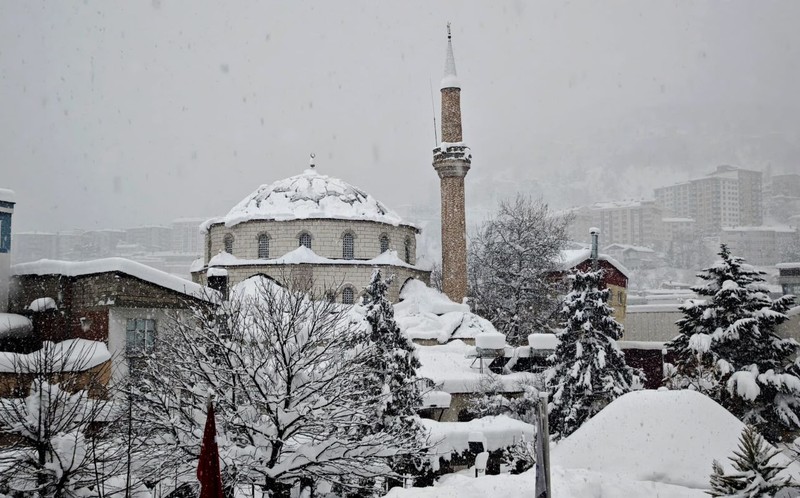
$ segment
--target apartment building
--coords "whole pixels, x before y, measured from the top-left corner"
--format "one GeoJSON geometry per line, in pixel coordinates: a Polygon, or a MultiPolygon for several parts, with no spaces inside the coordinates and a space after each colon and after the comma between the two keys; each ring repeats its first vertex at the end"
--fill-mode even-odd
{"type": "Polygon", "coordinates": [[[700,234],[717,235],[722,227],[749,226],[757,226],[763,224],[762,172],[747,170],[726,165],[716,167],[715,171],[704,177],[674,185],[655,189],[656,204],[667,212],[672,217],[694,219],[700,234]]]}

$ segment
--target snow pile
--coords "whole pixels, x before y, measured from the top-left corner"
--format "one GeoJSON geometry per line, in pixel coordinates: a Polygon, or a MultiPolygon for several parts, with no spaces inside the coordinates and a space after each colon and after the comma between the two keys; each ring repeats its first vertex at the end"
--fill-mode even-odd
{"type": "Polygon", "coordinates": [[[251,220],[272,220],[279,221],[301,219],[328,219],[365,220],[385,223],[396,226],[404,224],[399,216],[370,195],[355,187],[339,179],[319,174],[313,169],[307,169],[303,174],[280,180],[268,185],[263,185],[236,205],[223,217],[210,219],[201,225],[201,230],[207,230],[212,224],[223,223],[229,227],[251,220]]]}
{"type": "Polygon", "coordinates": [[[44,341],[42,349],[28,354],[24,354],[8,352],[0,352],[0,372],[7,373],[18,372],[16,373],[37,372],[42,365],[49,371],[75,372],[88,370],[111,359],[111,355],[103,342],[91,341],[83,339],[71,339],[56,343],[44,341]]]}
{"type": "MultiPolygon", "coordinates": [[[[621,498],[649,498],[658,497],[681,498],[699,498],[708,496],[704,491],[660,483],[631,480],[625,476],[610,474],[603,474],[581,469],[566,469],[555,466],[551,468],[553,495],[559,498],[596,498],[600,497],[621,498]]],[[[445,476],[433,487],[403,489],[395,486],[388,494],[386,498],[483,498],[487,497],[508,498],[530,498],[535,488],[535,469],[519,475],[489,475],[477,478],[460,475],[445,476]]]]}
{"type": "Polygon", "coordinates": [[[41,297],[43,298],[38,298],[31,302],[27,309],[34,312],[39,312],[49,310],[56,310],[57,308],[56,304],[54,299],[50,297],[41,297]]]}
{"type": "Polygon", "coordinates": [[[10,202],[14,202],[15,200],[15,193],[13,190],[2,188],[0,188],[0,201],[10,202]]]}
{"type": "MultiPolygon", "coordinates": [[[[221,252],[210,259],[208,266],[213,267],[227,266],[272,265],[308,264],[363,265],[371,266],[380,265],[389,265],[414,269],[419,268],[409,264],[399,258],[396,251],[392,250],[387,251],[374,258],[367,260],[345,259],[333,259],[324,257],[317,254],[311,249],[304,246],[300,246],[276,259],[243,259],[226,252],[221,252]]],[[[193,271],[203,270],[201,266],[193,271]]]]}
{"type": "Polygon", "coordinates": [[[440,343],[445,343],[451,339],[467,339],[476,337],[479,333],[498,333],[493,325],[488,321],[470,312],[468,305],[451,301],[446,295],[435,289],[426,286],[423,282],[416,280],[410,280],[404,286],[400,294],[401,301],[395,305],[395,319],[402,331],[411,339],[436,339],[440,343]]]}
{"type": "Polygon", "coordinates": [[[559,340],[556,334],[548,333],[535,333],[528,336],[528,342],[530,347],[537,350],[555,350],[560,341],[559,340]]]}
{"type": "Polygon", "coordinates": [[[485,451],[492,451],[510,446],[524,438],[529,441],[533,440],[535,433],[535,426],[503,415],[479,418],[468,422],[439,422],[428,419],[422,419],[421,422],[430,433],[429,439],[434,445],[431,453],[448,458],[452,452],[462,452],[469,449],[469,442],[479,440],[485,442],[485,451]]]}
{"type": "Polygon", "coordinates": [[[477,348],[484,349],[504,350],[505,346],[506,346],[505,335],[498,332],[483,332],[475,335],[475,344],[477,348]]]}
{"type": "Polygon", "coordinates": [[[452,397],[449,393],[442,391],[428,391],[423,394],[422,399],[422,408],[449,408],[451,403],[452,397]]]}
{"type": "Polygon", "coordinates": [[[0,313],[0,337],[9,336],[28,333],[33,330],[32,324],[29,319],[22,315],[7,313],[0,313]]]}
{"type": "Polygon", "coordinates": [[[124,258],[114,257],[81,262],[74,262],[43,259],[35,262],[17,264],[11,267],[11,275],[48,275],[81,276],[101,273],[118,272],[126,274],[168,289],[200,299],[206,299],[215,292],[198,284],[140,263],[124,258]]]}
{"type": "MultiPolygon", "coordinates": [[[[417,346],[417,352],[422,366],[417,370],[418,376],[427,378],[432,380],[438,389],[450,393],[474,393],[485,379],[487,374],[480,374],[478,360],[475,359],[475,347],[470,346],[459,340],[455,340],[444,345],[430,346],[417,346]]],[[[505,375],[494,376],[503,392],[520,392],[524,390],[523,386],[533,383],[536,379],[536,375],[526,372],[517,372],[505,375]]],[[[510,357],[514,353],[514,348],[508,348],[507,353],[510,357]]],[[[487,363],[485,359],[484,372],[487,363]]]]}
{"type": "MultiPolygon", "coordinates": [[[[712,460],[717,459],[727,471],[732,471],[729,458],[737,448],[744,424],[713,400],[697,392],[686,390],[682,391],[637,391],[626,394],[615,400],[572,434],[553,448],[551,459],[554,465],[572,469],[586,469],[604,473],[625,474],[636,480],[651,481],[703,489],[708,489],[712,460]]],[[[794,463],[787,469],[795,478],[800,477],[800,465],[794,463]]]]}

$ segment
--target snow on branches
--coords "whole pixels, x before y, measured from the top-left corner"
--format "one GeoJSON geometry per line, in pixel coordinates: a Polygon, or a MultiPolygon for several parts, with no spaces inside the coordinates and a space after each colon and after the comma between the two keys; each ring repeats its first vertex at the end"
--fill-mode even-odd
{"type": "Polygon", "coordinates": [[[515,200],[502,202],[495,217],[485,222],[470,242],[469,255],[469,275],[470,291],[476,313],[491,321],[497,330],[505,334],[510,345],[520,345],[529,334],[541,331],[554,323],[563,286],[561,280],[551,277],[559,268],[558,263],[560,252],[565,246],[567,238],[566,229],[570,221],[570,217],[554,215],[541,200],[535,201],[527,197],[517,196],[515,200]]]}
{"type": "Polygon", "coordinates": [[[215,392],[218,418],[218,439],[224,485],[254,485],[277,496],[286,495],[296,482],[339,481],[342,476],[370,477],[392,475],[386,460],[414,451],[416,443],[412,436],[374,430],[376,407],[385,402],[384,394],[367,388],[363,380],[370,349],[362,343],[364,320],[345,307],[282,287],[263,277],[253,277],[234,288],[231,298],[214,310],[198,309],[190,321],[177,321],[162,334],[158,351],[149,361],[135,394],[136,416],[149,437],[154,455],[160,455],[153,472],[191,476],[196,466],[208,392],[215,392]]]}
{"type": "Polygon", "coordinates": [[[681,307],[684,317],[678,321],[679,333],[667,346],[675,355],[675,364],[668,366],[667,385],[674,388],[690,388],[706,393],[746,423],[753,424],[770,440],[778,440],[782,428],[800,428],[798,413],[800,406],[800,367],[792,360],[800,346],[795,340],[779,338],[775,333],[776,326],[787,319],[785,313],[794,301],[791,295],[772,300],[762,278],[763,273],[744,263],[743,259],[731,255],[727,246],[723,244],[719,252],[720,260],[697,275],[706,282],[692,289],[704,299],[689,300],[681,307]]]}
{"type": "Polygon", "coordinates": [[[545,374],[546,385],[551,399],[549,420],[551,431],[560,438],[567,436],[576,430],[587,420],[616,398],[630,391],[641,374],[626,364],[624,356],[615,341],[621,337],[623,328],[613,317],[613,310],[607,303],[609,290],[600,288],[602,270],[585,272],[577,272],[570,276],[572,290],[565,298],[562,311],[565,320],[562,328],[557,334],[559,342],[554,352],[548,359],[551,364],[545,374]]]}

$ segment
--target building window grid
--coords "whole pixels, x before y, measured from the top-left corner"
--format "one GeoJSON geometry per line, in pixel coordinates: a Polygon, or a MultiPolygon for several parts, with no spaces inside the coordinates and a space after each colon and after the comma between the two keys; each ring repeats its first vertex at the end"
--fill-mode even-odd
{"type": "Polygon", "coordinates": [[[343,259],[351,260],[354,259],[354,237],[352,233],[346,233],[343,235],[342,254],[343,259]]]}
{"type": "Polygon", "coordinates": [[[354,291],[352,287],[345,287],[342,291],[342,303],[350,305],[354,304],[355,296],[354,291]]]}
{"type": "Polygon", "coordinates": [[[258,237],[258,259],[269,259],[269,237],[265,234],[260,234],[258,237]]]}
{"type": "Polygon", "coordinates": [[[126,327],[126,352],[128,356],[137,356],[152,353],[155,347],[156,333],[156,321],[153,319],[144,319],[139,318],[135,319],[128,319],[126,327]]]}
{"type": "Polygon", "coordinates": [[[304,246],[311,250],[312,246],[312,241],[311,236],[308,232],[304,232],[300,234],[298,238],[299,246],[304,246]]]}
{"type": "Polygon", "coordinates": [[[389,250],[389,239],[387,235],[381,235],[379,240],[380,248],[380,252],[381,254],[389,250]]]}
{"type": "Polygon", "coordinates": [[[226,234],[223,239],[224,251],[230,254],[234,253],[233,252],[233,245],[234,239],[233,235],[229,234],[226,234]]]}

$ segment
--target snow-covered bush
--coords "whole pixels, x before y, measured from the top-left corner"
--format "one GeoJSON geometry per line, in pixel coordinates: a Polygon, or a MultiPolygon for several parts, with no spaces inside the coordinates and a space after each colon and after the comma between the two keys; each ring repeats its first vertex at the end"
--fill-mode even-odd
{"type": "Polygon", "coordinates": [[[689,388],[704,392],[725,407],[744,422],[753,425],[772,442],[780,439],[782,430],[800,428],[800,376],[800,367],[793,359],[800,349],[800,345],[794,339],[782,339],[775,334],[775,327],[787,319],[785,312],[794,301],[791,295],[772,300],[762,278],[763,273],[744,263],[744,259],[730,255],[729,249],[723,243],[719,254],[722,259],[697,275],[707,282],[692,289],[704,299],[689,300],[681,307],[684,317],[677,322],[680,333],[666,346],[675,356],[674,365],[668,368],[667,385],[672,388],[689,388]]]}
{"type": "Polygon", "coordinates": [[[415,435],[373,431],[378,406],[387,407],[385,394],[365,388],[365,365],[372,350],[364,344],[364,320],[349,309],[324,300],[315,300],[313,295],[284,288],[263,277],[253,277],[234,288],[230,299],[212,311],[198,309],[191,321],[177,321],[162,333],[156,354],[147,360],[146,373],[135,391],[134,415],[150,446],[150,471],[154,479],[179,476],[191,481],[197,462],[200,435],[205,421],[205,405],[209,391],[216,393],[218,440],[223,476],[226,486],[253,485],[275,496],[286,496],[293,484],[325,481],[339,483],[342,476],[365,478],[392,475],[388,460],[417,451],[415,435]]]}
{"type": "Polygon", "coordinates": [[[550,432],[558,438],[566,437],[575,431],[586,421],[616,398],[630,391],[642,375],[639,371],[628,366],[616,342],[621,337],[623,328],[613,317],[613,309],[607,304],[609,291],[600,288],[602,271],[577,272],[569,277],[573,288],[565,298],[562,310],[565,321],[561,330],[557,334],[559,342],[554,352],[548,359],[551,365],[544,374],[550,401],[549,412],[550,432]]]}

